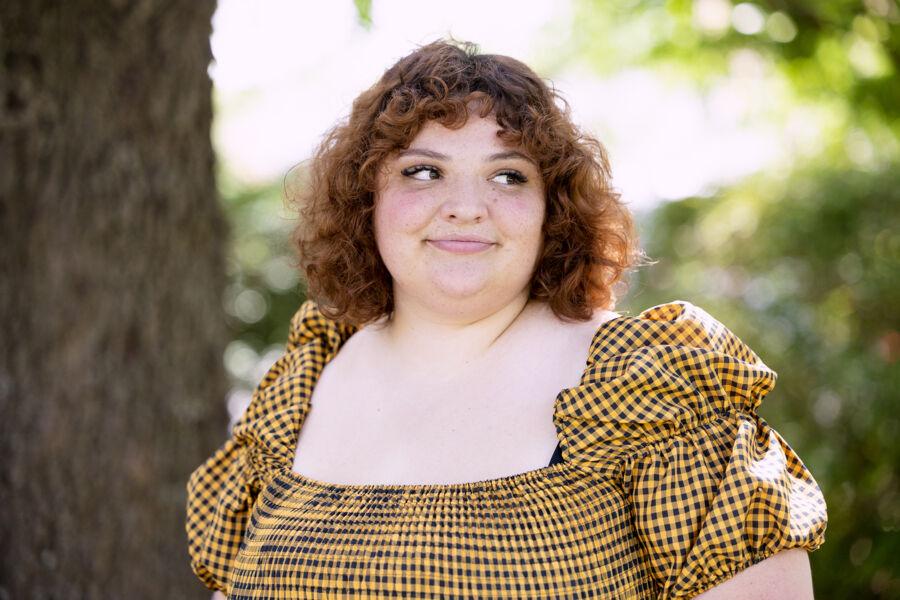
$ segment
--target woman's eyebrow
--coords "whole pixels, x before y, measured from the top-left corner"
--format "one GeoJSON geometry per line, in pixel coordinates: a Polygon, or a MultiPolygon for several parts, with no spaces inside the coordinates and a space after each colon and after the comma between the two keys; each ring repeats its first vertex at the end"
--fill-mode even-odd
{"type": "MultiPolygon", "coordinates": [[[[449,160],[450,156],[434,151],[422,148],[410,148],[402,150],[397,153],[397,157],[412,156],[418,156],[440,160],[449,160]]],[[[525,160],[535,165],[534,160],[528,156],[518,151],[511,150],[493,154],[486,157],[488,161],[495,161],[516,158],[525,160]]]]}
{"type": "Polygon", "coordinates": [[[530,157],[520,152],[516,151],[506,151],[504,152],[496,153],[491,155],[487,157],[489,161],[504,160],[506,159],[517,158],[525,160],[535,165],[535,161],[530,157]]]}
{"type": "Polygon", "coordinates": [[[412,156],[420,156],[440,160],[449,160],[449,156],[441,153],[426,149],[412,148],[398,151],[397,157],[412,156]]]}

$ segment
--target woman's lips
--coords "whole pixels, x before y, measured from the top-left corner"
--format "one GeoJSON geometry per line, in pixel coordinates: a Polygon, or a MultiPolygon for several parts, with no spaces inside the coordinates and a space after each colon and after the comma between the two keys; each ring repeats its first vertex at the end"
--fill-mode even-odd
{"type": "Polygon", "coordinates": [[[492,247],[495,244],[475,241],[441,240],[428,240],[428,243],[437,248],[449,252],[459,254],[470,254],[484,251],[492,247]]]}

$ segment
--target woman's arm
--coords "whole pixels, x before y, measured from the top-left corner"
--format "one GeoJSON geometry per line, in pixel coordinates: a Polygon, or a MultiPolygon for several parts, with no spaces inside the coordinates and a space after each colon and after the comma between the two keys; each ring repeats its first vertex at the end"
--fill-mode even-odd
{"type": "Polygon", "coordinates": [[[212,596],[210,600],[227,600],[225,595],[221,592],[219,591],[215,591],[212,596]]]}
{"type": "Polygon", "coordinates": [[[738,573],[733,577],[695,597],[695,600],[813,600],[813,592],[808,554],[804,549],[796,548],[782,551],[738,573]]]}

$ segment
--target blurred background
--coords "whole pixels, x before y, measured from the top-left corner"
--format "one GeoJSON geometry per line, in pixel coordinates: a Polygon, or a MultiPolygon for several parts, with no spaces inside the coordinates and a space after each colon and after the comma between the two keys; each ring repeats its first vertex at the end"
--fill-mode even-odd
{"type": "Polygon", "coordinates": [[[643,247],[657,263],[636,272],[616,311],[630,314],[678,298],[701,306],[744,339],[780,377],[760,412],[803,458],[825,493],[830,515],[825,546],[810,555],[817,598],[900,598],[900,442],[900,79],[900,7],[895,0],[758,0],[492,1],[457,0],[450,11],[407,0],[200,2],[176,9],[151,0],[82,9],[2,9],[9,81],[3,122],[3,204],[5,338],[0,408],[10,417],[1,434],[7,461],[0,496],[10,518],[33,519],[38,528],[5,524],[0,536],[29,549],[18,556],[23,568],[1,567],[0,598],[24,597],[16,591],[42,589],[35,597],[119,597],[108,590],[129,590],[133,596],[203,597],[187,568],[182,529],[183,486],[188,473],[221,443],[263,374],[283,351],[289,320],[306,296],[287,238],[295,221],[284,205],[285,176],[308,158],[325,131],[349,112],[353,98],[414,47],[447,35],[526,62],[564,94],[577,123],[598,137],[610,153],[615,186],[636,215],[643,247]],[[153,532],[129,554],[110,543],[71,542],[87,524],[115,538],[124,532],[153,532]],[[119,587],[123,571],[159,573],[156,583],[119,587]],[[78,499],[65,520],[59,518],[60,488],[78,499]],[[114,508],[152,502],[144,517],[114,508]],[[67,447],[57,441],[75,422],[82,425],[67,447]],[[64,467],[55,459],[66,448],[76,448],[64,467]],[[106,504],[117,517],[102,520],[95,513],[106,504]],[[100,473],[97,485],[85,484],[84,472],[100,473]],[[106,444],[116,450],[98,460],[96,449],[106,444]],[[75,33],[62,25],[80,20],[75,33]]]}

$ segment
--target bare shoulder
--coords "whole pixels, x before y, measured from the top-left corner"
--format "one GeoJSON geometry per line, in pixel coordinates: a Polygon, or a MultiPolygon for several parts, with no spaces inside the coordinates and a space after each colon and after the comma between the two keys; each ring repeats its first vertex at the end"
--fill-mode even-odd
{"type": "Polygon", "coordinates": [[[599,308],[593,311],[591,318],[586,321],[580,321],[576,322],[568,321],[564,321],[554,316],[557,323],[564,328],[574,332],[578,332],[582,336],[592,337],[601,326],[605,323],[620,316],[617,312],[599,308]]]}
{"type": "Polygon", "coordinates": [[[622,316],[615,312],[601,308],[594,309],[590,318],[586,321],[571,321],[565,320],[555,315],[547,303],[543,302],[535,302],[531,308],[534,313],[534,316],[556,327],[572,328],[579,329],[596,329],[607,321],[622,316]]]}
{"type": "Polygon", "coordinates": [[[587,321],[578,321],[564,320],[551,311],[548,305],[544,305],[535,309],[535,320],[537,326],[530,330],[534,340],[538,340],[541,345],[545,347],[553,346],[558,351],[567,351],[579,358],[578,363],[592,342],[597,332],[603,324],[620,316],[615,312],[603,309],[596,309],[587,321]]]}

